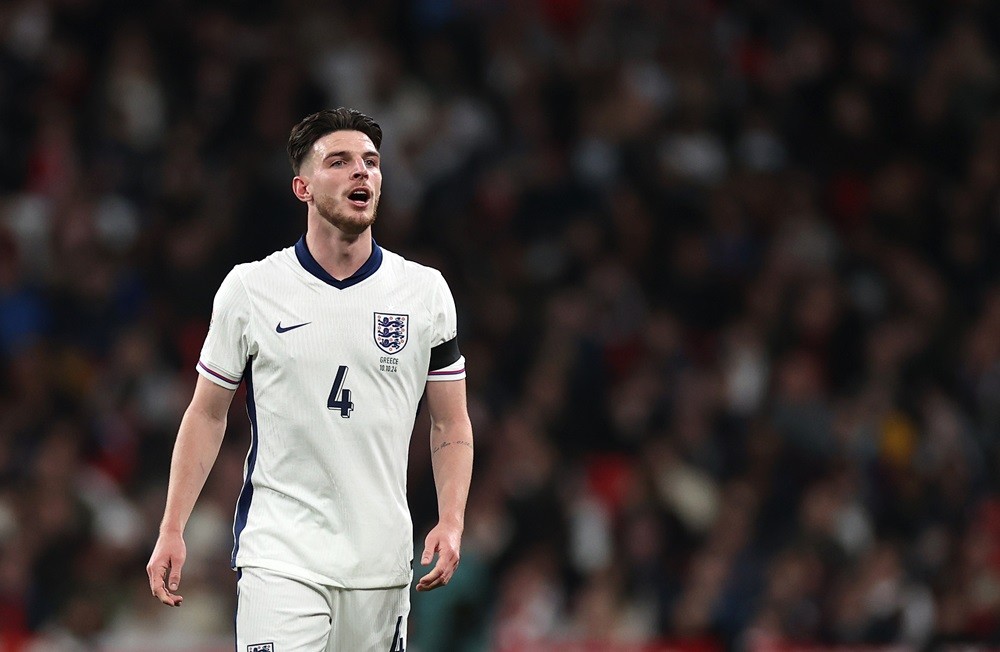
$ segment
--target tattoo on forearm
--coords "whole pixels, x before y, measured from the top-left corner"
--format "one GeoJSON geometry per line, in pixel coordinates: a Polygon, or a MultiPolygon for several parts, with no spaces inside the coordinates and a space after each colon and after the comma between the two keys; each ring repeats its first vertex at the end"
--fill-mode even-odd
{"type": "Polygon", "coordinates": [[[466,440],[459,440],[455,441],[447,441],[443,442],[431,450],[433,455],[442,449],[454,445],[462,445],[468,447],[469,449],[473,449],[473,442],[466,440]]]}

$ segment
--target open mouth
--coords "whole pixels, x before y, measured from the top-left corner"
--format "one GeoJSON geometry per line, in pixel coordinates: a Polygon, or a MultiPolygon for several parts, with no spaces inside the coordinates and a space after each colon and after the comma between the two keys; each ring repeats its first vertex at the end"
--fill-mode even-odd
{"type": "Polygon", "coordinates": [[[358,205],[366,205],[371,198],[371,192],[366,188],[356,188],[349,193],[348,197],[349,201],[358,205]]]}

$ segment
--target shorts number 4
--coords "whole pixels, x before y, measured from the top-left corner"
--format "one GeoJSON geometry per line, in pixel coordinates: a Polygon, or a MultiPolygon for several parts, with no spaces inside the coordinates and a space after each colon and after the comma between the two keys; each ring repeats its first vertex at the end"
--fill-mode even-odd
{"type": "Polygon", "coordinates": [[[402,623],[402,616],[398,616],[395,628],[395,630],[391,646],[389,652],[405,652],[405,644],[404,639],[400,631],[402,623]]]}

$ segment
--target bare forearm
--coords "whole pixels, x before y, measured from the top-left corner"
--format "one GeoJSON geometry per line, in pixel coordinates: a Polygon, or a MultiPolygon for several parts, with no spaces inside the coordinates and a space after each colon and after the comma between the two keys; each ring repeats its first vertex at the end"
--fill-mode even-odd
{"type": "Polygon", "coordinates": [[[459,420],[453,423],[432,426],[431,439],[432,463],[438,499],[439,519],[460,526],[464,526],[464,514],[472,476],[474,443],[471,423],[467,420],[459,420]]]}
{"type": "Polygon", "coordinates": [[[182,419],[173,451],[165,511],[160,530],[182,532],[217,457],[226,428],[226,419],[215,417],[193,408],[189,408],[182,419]]]}

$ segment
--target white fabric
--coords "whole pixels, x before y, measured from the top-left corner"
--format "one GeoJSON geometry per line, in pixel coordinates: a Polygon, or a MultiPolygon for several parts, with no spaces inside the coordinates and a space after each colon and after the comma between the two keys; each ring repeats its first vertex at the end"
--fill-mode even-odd
{"type": "MultiPolygon", "coordinates": [[[[336,288],[307,269],[294,247],[277,252],[261,261],[236,266],[222,283],[215,300],[212,322],[197,369],[207,379],[233,390],[245,379],[253,437],[245,468],[245,482],[236,510],[233,567],[264,567],[327,585],[351,588],[378,588],[407,585],[412,577],[412,525],[406,500],[406,472],[410,435],[429,372],[430,349],[456,337],[456,314],[451,292],[440,273],[382,249],[379,269],[350,287],[336,288]],[[387,324],[376,332],[376,318],[387,324]]],[[[463,358],[433,376],[434,381],[465,378],[463,358]]]]}
{"type": "Polygon", "coordinates": [[[406,650],[407,622],[410,605],[409,589],[405,587],[367,590],[352,590],[329,587],[264,569],[248,568],[241,570],[237,589],[236,650],[240,652],[280,652],[293,650],[304,652],[400,652],[406,650]]]}

